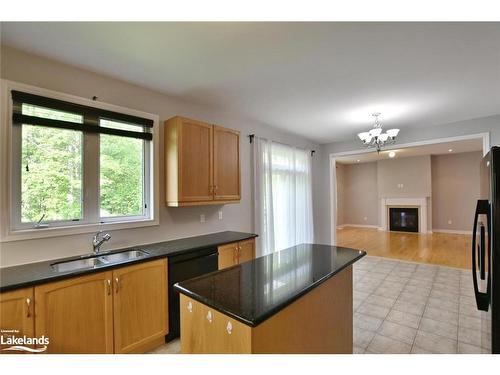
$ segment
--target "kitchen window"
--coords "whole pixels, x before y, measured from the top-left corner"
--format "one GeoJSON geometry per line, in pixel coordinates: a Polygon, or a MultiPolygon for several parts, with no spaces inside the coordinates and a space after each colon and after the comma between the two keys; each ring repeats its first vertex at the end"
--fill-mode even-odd
{"type": "Polygon", "coordinates": [[[128,114],[61,100],[12,89],[12,116],[11,205],[11,231],[35,229],[49,229],[90,225],[113,224],[152,220],[153,209],[153,189],[152,146],[154,120],[128,114]]]}

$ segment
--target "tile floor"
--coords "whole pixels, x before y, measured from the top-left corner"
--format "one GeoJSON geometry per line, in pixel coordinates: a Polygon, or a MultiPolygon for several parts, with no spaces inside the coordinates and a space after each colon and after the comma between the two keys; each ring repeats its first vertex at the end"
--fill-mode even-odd
{"type": "Polygon", "coordinates": [[[487,353],[490,344],[480,332],[489,330],[489,321],[475,307],[471,271],[440,266],[407,262],[377,257],[367,256],[354,265],[354,298],[353,302],[354,312],[354,353],[454,353],[487,353]]]}
{"type": "MultiPolygon", "coordinates": [[[[415,354],[424,353],[468,353],[472,354],[487,353],[490,343],[485,341],[486,335],[481,335],[481,331],[487,331],[489,321],[480,318],[482,313],[476,309],[470,271],[440,266],[414,263],[370,256],[366,256],[354,265],[353,277],[354,281],[353,317],[354,331],[354,354],[364,353],[371,354],[382,353],[386,354],[407,353],[415,354]]],[[[175,340],[154,350],[152,354],[180,353],[180,340],[175,340]]]]}

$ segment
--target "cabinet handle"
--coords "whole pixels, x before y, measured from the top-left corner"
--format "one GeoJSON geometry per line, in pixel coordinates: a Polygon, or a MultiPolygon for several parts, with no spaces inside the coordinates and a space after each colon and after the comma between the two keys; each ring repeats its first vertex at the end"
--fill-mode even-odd
{"type": "Polygon", "coordinates": [[[191,301],[189,301],[187,305],[187,309],[191,314],[193,310],[193,306],[191,301]]]}
{"type": "Polygon", "coordinates": [[[107,289],[107,295],[111,295],[111,281],[109,278],[107,281],[106,279],[107,289]]]}
{"type": "Polygon", "coordinates": [[[233,327],[232,328],[232,324],[229,320],[226,327],[226,329],[228,334],[231,335],[233,327]]]}
{"type": "Polygon", "coordinates": [[[27,311],[26,315],[27,317],[31,317],[31,300],[30,298],[26,298],[27,311]]]}
{"type": "Polygon", "coordinates": [[[120,281],[118,277],[116,277],[115,280],[115,293],[118,293],[119,291],[120,285],[120,281]]]}
{"type": "Polygon", "coordinates": [[[210,324],[211,323],[212,323],[213,318],[212,315],[211,311],[208,311],[207,315],[206,317],[210,324]]]}

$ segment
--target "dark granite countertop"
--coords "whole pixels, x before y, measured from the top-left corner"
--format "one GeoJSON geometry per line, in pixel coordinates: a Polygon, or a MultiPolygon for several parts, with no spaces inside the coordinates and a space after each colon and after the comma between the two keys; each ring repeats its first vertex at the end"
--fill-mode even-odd
{"type": "Polygon", "coordinates": [[[248,233],[228,231],[210,234],[197,236],[144,245],[139,245],[111,251],[111,253],[131,249],[139,249],[144,250],[149,253],[147,256],[124,262],[100,266],[96,268],[84,269],[61,273],[53,270],[51,264],[65,260],[78,259],[81,257],[73,257],[33,263],[3,268],[0,268],[0,292],[2,292],[49,282],[116,268],[132,264],[166,257],[170,257],[184,253],[190,252],[256,237],[258,235],[248,233]]]}
{"type": "Polygon", "coordinates": [[[214,272],[176,284],[174,289],[202,303],[236,319],[250,326],[256,326],[336,274],[366,255],[364,251],[334,246],[311,244],[302,244],[229,268],[214,272]]]}

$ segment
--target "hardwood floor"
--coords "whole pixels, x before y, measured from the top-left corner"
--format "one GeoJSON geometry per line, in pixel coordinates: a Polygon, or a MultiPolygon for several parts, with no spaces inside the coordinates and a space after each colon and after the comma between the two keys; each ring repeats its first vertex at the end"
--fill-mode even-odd
{"type": "Polygon", "coordinates": [[[426,234],[395,232],[388,232],[365,228],[351,227],[345,227],[341,229],[337,229],[337,245],[364,250],[370,255],[424,263],[448,266],[452,267],[470,269],[471,265],[471,235],[440,233],[426,234]]]}

